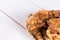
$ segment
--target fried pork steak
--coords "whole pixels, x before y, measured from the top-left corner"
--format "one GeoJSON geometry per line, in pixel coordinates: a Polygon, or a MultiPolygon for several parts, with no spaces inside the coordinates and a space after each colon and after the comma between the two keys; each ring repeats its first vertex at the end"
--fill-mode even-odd
{"type": "Polygon", "coordinates": [[[26,22],[26,24],[28,31],[32,34],[30,35],[34,35],[32,36],[37,40],[60,40],[60,10],[49,10],[51,11],[44,10],[40,10],[34,14],[31,14],[28,18],[26,22]]]}

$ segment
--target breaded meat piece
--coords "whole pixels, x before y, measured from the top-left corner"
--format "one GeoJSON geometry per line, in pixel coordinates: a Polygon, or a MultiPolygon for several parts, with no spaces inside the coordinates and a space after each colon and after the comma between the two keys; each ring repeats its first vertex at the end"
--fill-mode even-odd
{"type": "Polygon", "coordinates": [[[51,11],[43,10],[39,10],[39,11],[35,13],[30,15],[27,20],[26,23],[27,29],[33,36],[36,40],[60,40],[60,10],[49,10],[51,11]]]}

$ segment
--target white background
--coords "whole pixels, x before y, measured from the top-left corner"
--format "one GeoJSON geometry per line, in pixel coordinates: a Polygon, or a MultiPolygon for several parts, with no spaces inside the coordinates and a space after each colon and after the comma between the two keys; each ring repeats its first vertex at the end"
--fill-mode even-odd
{"type": "MultiPolygon", "coordinates": [[[[38,5],[47,10],[53,10],[60,9],[60,1],[58,0],[0,0],[0,9],[1,9],[6,12],[6,13],[12,17],[16,20],[26,28],[25,23],[26,19],[30,13],[33,13],[39,10],[41,10],[41,8],[33,4],[34,3],[38,5]],[[32,3],[28,1],[30,1],[34,2],[32,3]]],[[[9,18],[0,11],[0,40],[33,40],[33,38],[28,35],[21,27],[9,18]]]]}

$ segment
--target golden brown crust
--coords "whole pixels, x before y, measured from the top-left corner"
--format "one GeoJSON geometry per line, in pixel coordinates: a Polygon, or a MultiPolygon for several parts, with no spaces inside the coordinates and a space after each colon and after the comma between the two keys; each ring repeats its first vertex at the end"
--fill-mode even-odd
{"type": "Polygon", "coordinates": [[[51,11],[47,11],[47,10],[39,10],[38,12],[35,13],[35,14],[33,14],[32,15],[28,17],[27,22],[26,21],[27,28],[31,34],[35,37],[36,40],[60,40],[60,10],[51,10],[51,11]],[[51,33],[53,33],[52,35],[51,33]],[[57,34],[57,33],[59,33],[57,34]],[[55,35],[57,35],[55,36],[55,35]],[[58,34],[59,34],[59,35],[58,34]]]}
{"type": "Polygon", "coordinates": [[[38,27],[40,27],[45,24],[42,22],[46,19],[48,19],[48,12],[44,10],[43,11],[39,11],[28,18],[27,22],[28,28],[28,30],[30,30],[34,29],[38,27]]]}
{"type": "Polygon", "coordinates": [[[50,39],[51,40],[57,40],[55,39],[60,40],[60,18],[52,18],[54,19],[50,19],[48,22],[49,28],[48,26],[47,34],[50,39]]]}

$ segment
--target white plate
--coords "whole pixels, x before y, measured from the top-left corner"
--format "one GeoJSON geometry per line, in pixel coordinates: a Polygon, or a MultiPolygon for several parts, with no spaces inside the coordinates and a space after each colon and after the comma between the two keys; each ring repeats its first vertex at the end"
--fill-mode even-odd
{"type": "MultiPolygon", "coordinates": [[[[60,9],[60,4],[59,6],[60,2],[59,0],[0,0],[0,9],[1,9],[6,12],[6,13],[12,17],[26,28],[26,27],[25,23],[26,19],[30,13],[33,13],[39,10],[41,10],[40,6],[41,7],[45,9],[47,10],[51,10],[54,9],[52,10],[60,9]],[[39,5],[40,7],[36,6],[39,5]],[[38,5],[35,5],[36,3],[38,5]],[[35,4],[33,4],[34,2],[35,4]],[[30,2],[31,1],[33,2],[30,2]]],[[[27,32],[23,31],[21,27],[12,20],[5,15],[0,11],[0,40],[33,40],[33,38],[28,35],[27,32]]]]}

